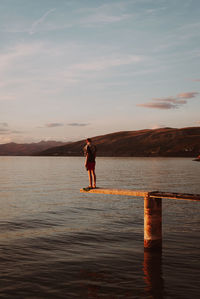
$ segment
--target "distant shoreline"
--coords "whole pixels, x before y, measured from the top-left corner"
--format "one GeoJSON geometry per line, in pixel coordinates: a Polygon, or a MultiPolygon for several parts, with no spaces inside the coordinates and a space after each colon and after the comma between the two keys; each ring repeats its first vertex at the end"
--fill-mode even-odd
{"type": "MultiPolygon", "coordinates": [[[[180,129],[172,128],[149,129],[134,131],[125,131],[92,137],[93,141],[97,147],[97,156],[100,157],[177,157],[182,157],[197,158],[200,153],[200,127],[189,127],[180,129]]],[[[61,143],[53,141],[28,144],[21,144],[11,143],[0,145],[0,156],[50,156],[79,157],[83,156],[83,148],[85,144],[85,140],[81,140],[75,142],[65,143],[61,143]]]]}
{"type": "MultiPolygon", "coordinates": [[[[102,156],[97,156],[97,158],[181,158],[196,159],[194,161],[200,161],[200,160],[197,160],[196,157],[197,156],[124,156],[106,156],[100,155],[102,156]]],[[[58,158],[63,157],[80,157],[84,158],[84,156],[80,155],[0,155],[0,157],[54,157],[58,158]]]]}

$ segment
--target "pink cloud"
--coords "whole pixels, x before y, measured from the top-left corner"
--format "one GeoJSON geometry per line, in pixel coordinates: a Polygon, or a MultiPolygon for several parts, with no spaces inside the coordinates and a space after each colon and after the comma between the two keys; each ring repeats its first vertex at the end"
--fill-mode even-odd
{"type": "Polygon", "coordinates": [[[167,98],[156,98],[152,99],[155,101],[166,102],[177,104],[185,104],[188,102],[185,100],[181,100],[171,97],[167,98]]]}
{"type": "Polygon", "coordinates": [[[64,126],[64,124],[62,123],[48,123],[47,125],[46,123],[46,127],[50,128],[64,126]]]}
{"type": "Polygon", "coordinates": [[[82,127],[90,125],[87,123],[69,123],[68,126],[78,127],[82,127]]]}
{"type": "Polygon", "coordinates": [[[196,97],[199,93],[200,92],[184,92],[186,93],[181,93],[176,96],[179,98],[183,98],[188,99],[196,97]]]}
{"type": "Polygon", "coordinates": [[[137,106],[148,108],[159,109],[173,109],[177,108],[177,105],[171,103],[163,102],[158,103],[156,102],[148,102],[150,103],[138,104],[137,106]]]}
{"type": "Polygon", "coordinates": [[[187,99],[195,98],[199,93],[200,92],[184,92],[186,93],[181,93],[179,94],[175,97],[158,98],[153,98],[152,100],[154,101],[141,104],[136,105],[138,106],[147,108],[162,109],[175,109],[181,107],[181,105],[187,104],[187,99]]]}

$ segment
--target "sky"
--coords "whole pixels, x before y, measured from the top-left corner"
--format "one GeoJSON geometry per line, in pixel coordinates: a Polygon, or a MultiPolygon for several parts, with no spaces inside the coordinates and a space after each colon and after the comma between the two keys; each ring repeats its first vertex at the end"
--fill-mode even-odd
{"type": "Polygon", "coordinates": [[[114,132],[131,130],[152,129],[166,127],[180,128],[200,125],[200,0],[194,0],[33,0],[0,0],[0,143],[14,142],[21,143],[37,142],[43,140],[73,141],[114,132]]]}

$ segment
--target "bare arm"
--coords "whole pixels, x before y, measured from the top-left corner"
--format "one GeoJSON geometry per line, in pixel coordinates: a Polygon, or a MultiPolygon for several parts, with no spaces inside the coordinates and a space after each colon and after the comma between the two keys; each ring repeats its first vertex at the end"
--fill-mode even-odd
{"type": "Polygon", "coordinates": [[[87,169],[88,157],[88,153],[86,153],[85,166],[87,169]]]}

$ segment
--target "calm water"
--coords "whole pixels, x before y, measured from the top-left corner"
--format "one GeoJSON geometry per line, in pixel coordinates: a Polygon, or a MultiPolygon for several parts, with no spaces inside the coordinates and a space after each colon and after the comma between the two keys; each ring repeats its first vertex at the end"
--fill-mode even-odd
{"type": "MultiPolygon", "coordinates": [[[[143,298],[147,299],[178,298],[182,299],[199,298],[200,259],[199,254],[200,245],[199,220],[200,203],[187,201],[163,200],[163,255],[149,255],[143,251],[143,199],[133,197],[78,193],[80,188],[88,185],[88,180],[83,158],[9,157],[0,157],[1,174],[0,179],[0,298],[143,298]]],[[[99,187],[170,191],[175,192],[200,193],[200,163],[194,162],[190,159],[160,158],[97,158],[97,175],[99,187]]]]}

